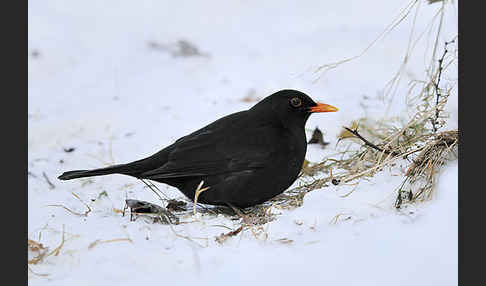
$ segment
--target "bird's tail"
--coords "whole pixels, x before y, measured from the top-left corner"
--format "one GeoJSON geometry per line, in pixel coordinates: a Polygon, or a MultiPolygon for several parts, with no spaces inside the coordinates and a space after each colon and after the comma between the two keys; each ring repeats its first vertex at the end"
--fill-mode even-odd
{"type": "Polygon", "coordinates": [[[65,172],[57,178],[63,180],[69,180],[78,178],[96,176],[112,174],[129,174],[126,169],[126,165],[115,165],[109,167],[91,170],[77,170],[65,172]]]}

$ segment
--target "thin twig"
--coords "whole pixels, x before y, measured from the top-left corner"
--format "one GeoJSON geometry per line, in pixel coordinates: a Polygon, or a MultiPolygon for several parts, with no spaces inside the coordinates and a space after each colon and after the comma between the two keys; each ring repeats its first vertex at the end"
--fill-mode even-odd
{"type": "Polygon", "coordinates": [[[84,216],[88,217],[87,216],[89,215],[87,214],[91,212],[91,208],[84,202],[83,202],[79,196],[74,193],[71,194],[74,196],[82,203],[86,206],[87,210],[84,214],[84,216]]]}
{"type": "Polygon", "coordinates": [[[206,242],[206,246],[200,244],[192,239],[191,237],[183,235],[180,234],[175,231],[171,224],[168,224],[169,227],[176,237],[179,237],[187,240],[191,242],[192,242],[198,246],[202,248],[204,248],[208,246],[208,238],[193,237],[196,239],[199,239],[207,241],[206,242]]]}
{"type": "Polygon", "coordinates": [[[407,4],[407,5],[382,32],[363,50],[357,55],[350,57],[344,59],[339,61],[326,64],[319,66],[314,72],[321,72],[317,79],[312,82],[316,83],[326,72],[332,69],[336,68],[340,65],[358,58],[362,56],[377,42],[381,39],[387,34],[389,33],[405,19],[412,10],[412,8],[420,1],[416,0],[413,0],[407,4]]]}
{"type": "Polygon", "coordinates": [[[390,152],[386,150],[384,150],[374,144],[370,142],[359,134],[357,131],[358,130],[353,130],[347,127],[342,127],[363,141],[365,144],[366,145],[373,148],[374,149],[384,153],[393,155],[395,156],[400,154],[394,151],[390,152]]]}
{"type": "Polygon", "coordinates": [[[64,230],[65,226],[63,223],[62,228],[62,240],[59,246],[51,252],[48,254],[46,255],[48,256],[52,256],[50,255],[54,254],[54,256],[58,256],[60,252],[60,251],[64,245],[65,239],[65,232],[64,230]]]}
{"type": "Polygon", "coordinates": [[[117,238],[119,239],[102,240],[96,240],[93,242],[89,244],[88,249],[91,249],[97,245],[104,243],[118,242],[121,241],[127,241],[131,243],[133,243],[133,241],[129,238],[117,238]]]}
{"type": "Polygon", "coordinates": [[[55,187],[55,186],[49,179],[46,173],[44,172],[43,171],[43,176],[48,184],[50,189],[54,189],[55,187]]]}
{"type": "Polygon", "coordinates": [[[45,273],[37,273],[33,271],[30,267],[31,266],[28,266],[28,270],[33,274],[37,276],[44,277],[46,277],[50,275],[51,274],[45,273]]]}
{"type": "Polygon", "coordinates": [[[448,51],[447,50],[447,46],[450,44],[455,42],[455,39],[452,40],[448,42],[445,42],[445,46],[444,51],[442,57],[437,61],[439,62],[438,73],[437,81],[433,82],[435,89],[436,93],[435,112],[435,116],[433,120],[432,119],[432,124],[434,133],[436,133],[438,128],[437,128],[436,124],[438,123],[437,121],[439,117],[439,113],[440,113],[438,105],[439,105],[439,101],[442,96],[440,90],[439,85],[441,78],[443,68],[442,64],[445,57],[448,51]]]}
{"type": "Polygon", "coordinates": [[[87,217],[90,212],[91,212],[91,208],[85,203],[74,193],[72,193],[73,195],[74,196],[86,206],[88,210],[83,214],[73,211],[65,206],[60,204],[48,205],[46,206],[55,207],[59,207],[63,208],[74,215],[87,217]]]}

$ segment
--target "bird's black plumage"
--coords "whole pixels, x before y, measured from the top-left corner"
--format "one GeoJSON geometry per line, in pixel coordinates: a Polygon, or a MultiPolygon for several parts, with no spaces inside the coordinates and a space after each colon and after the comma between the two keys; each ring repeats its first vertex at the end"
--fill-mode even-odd
{"type": "Polygon", "coordinates": [[[198,202],[215,205],[231,205],[243,208],[261,203],[281,193],[295,181],[301,169],[305,157],[307,146],[304,128],[307,120],[312,112],[322,112],[337,111],[337,108],[324,104],[316,103],[304,93],[294,90],[281,90],[267,97],[248,110],[234,113],[219,119],[208,125],[178,140],[150,157],[129,163],[92,170],[82,170],[65,172],[58,178],[62,180],[110,174],[123,174],[142,179],[148,179],[168,184],[177,188],[190,199],[194,199],[195,191],[200,182],[204,181],[203,187],[210,187],[198,196],[198,202]]]}

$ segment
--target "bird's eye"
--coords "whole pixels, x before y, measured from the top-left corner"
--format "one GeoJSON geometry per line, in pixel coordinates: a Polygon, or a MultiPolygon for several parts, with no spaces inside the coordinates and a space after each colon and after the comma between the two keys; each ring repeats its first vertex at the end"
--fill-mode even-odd
{"type": "Polygon", "coordinates": [[[300,107],[302,105],[302,101],[299,97],[295,97],[290,100],[290,104],[294,107],[300,107]]]}

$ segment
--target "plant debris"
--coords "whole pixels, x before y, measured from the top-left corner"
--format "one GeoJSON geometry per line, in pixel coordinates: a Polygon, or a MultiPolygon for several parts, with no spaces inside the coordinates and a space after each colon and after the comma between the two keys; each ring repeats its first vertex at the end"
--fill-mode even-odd
{"type": "Polygon", "coordinates": [[[152,40],[148,44],[151,49],[156,50],[168,52],[173,57],[196,57],[194,56],[201,57],[210,57],[209,53],[202,52],[192,43],[186,40],[179,40],[175,43],[171,44],[161,44],[152,40]]]}
{"type": "Polygon", "coordinates": [[[100,244],[107,243],[117,242],[122,241],[127,241],[131,243],[134,242],[129,238],[117,238],[119,239],[102,240],[96,240],[93,242],[89,244],[88,249],[91,249],[100,244]]]}
{"type": "Polygon", "coordinates": [[[108,197],[108,194],[105,189],[104,191],[100,192],[97,197],[97,199],[100,199],[104,197],[108,197]]]}
{"type": "Polygon", "coordinates": [[[435,139],[430,141],[425,145],[409,167],[405,175],[406,177],[398,191],[395,207],[400,208],[405,202],[410,203],[417,201],[424,201],[432,198],[432,196],[436,179],[436,175],[440,169],[440,168],[450,156],[457,145],[459,140],[459,134],[458,130],[453,130],[451,131],[445,131],[438,134],[435,139]],[[415,193],[412,190],[414,185],[421,182],[421,186],[418,187],[415,193]],[[406,185],[410,188],[405,191],[406,185]]]}
{"type": "Polygon", "coordinates": [[[292,239],[284,238],[280,238],[282,239],[277,239],[276,241],[283,244],[289,244],[293,242],[293,241],[292,239]]]}
{"type": "Polygon", "coordinates": [[[167,210],[176,212],[180,212],[185,211],[187,210],[186,205],[187,207],[187,203],[186,202],[173,199],[171,199],[170,201],[169,199],[167,206],[166,205],[167,210]]]}
{"type": "Polygon", "coordinates": [[[179,224],[179,218],[166,209],[155,204],[149,202],[131,199],[127,199],[126,204],[123,211],[123,216],[125,215],[125,211],[128,207],[130,210],[130,221],[136,221],[136,215],[154,215],[157,219],[153,222],[159,222],[163,224],[179,224]]]}
{"type": "MultiPolygon", "coordinates": [[[[62,237],[61,242],[58,247],[56,247],[53,251],[49,252],[48,253],[48,248],[43,246],[42,244],[31,239],[28,239],[28,249],[32,252],[37,253],[37,255],[31,259],[28,260],[28,264],[37,264],[42,261],[46,258],[52,255],[57,256],[58,256],[65,242],[65,229],[64,231],[65,226],[63,224],[62,227],[62,237]]],[[[42,277],[45,274],[41,274],[42,277]]]]}
{"type": "Polygon", "coordinates": [[[86,206],[87,210],[86,212],[82,214],[74,211],[68,208],[63,205],[59,204],[49,205],[46,206],[55,207],[60,207],[66,210],[72,214],[79,216],[82,216],[87,217],[90,212],[91,212],[91,208],[87,204],[83,202],[79,196],[74,193],[71,194],[74,196],[82,203],[86,206]]]}
{"type": "Polygon", "coordinates": [[[221,233],[219,236],[215,237],[215,241],[221,244],[225,241],[230,237],[235,236],[241,232],[243,230],[244,226],[242,224],[240,227],[235,230],[231,231],[227,233],[221,233]]]}
{"type": "Polygon", "coordinates": [[[48,248],[44,247],[43,244],[40,243],[30,239],[28,239],[28,249],[32,252],[36,253],[37,255],[31,259],[28,260],[28,264],[36,264],[40,262],[44,257],[47,254],[48,248]]]}
{"type": "Polygon", "coordinates": [[[317,127],[316,127],[313,132],[312,136],[308,143],[309,144],[319,144],[323,146],[325,146],[329,144],[329,142],[325,142],[323,138],[323,134],[321,130],[317,127]]]}
{"type": "Polygon", "coordinates": [[[49,188],[50,189],[54,189],[55,187],[55,186],[49,179],[46,173],[44,172],[42,173],[44,178],[48,184],[49,188]]]}
{"type": "Polygon", "coordinates": [[[416,202],[430,199],[435,185],[435,175],[440,171],[440,167],[450,158],[458,144],[458,130],[450,130],[437,133],[437,130],[444,126],[447,115],[442,113],[452,88],[440,89],[439,84],[442,70],[456,60],[455,56],[449,63],[445,63],[447,52],[447,45],[454,41],[445,43],[445,49],[435,73],[429,82],[419,82],[424,86],[415,97],[418,103],[416,113],[407,121],[402,118],[389,118],[378,120],[363,118],[351,121],[350,127],[344,127],[342,131],[338,136],[338,143],[348,141],[347,147],[338,152],[338,159],[333,155],[326,158],[321,162],[315,163],[304,161],[301,173],[299,177],[301,182],[298,187],[288,190],[272,199],[267,203],[279,206],[284,209],[291,209],[302,206],[304,196],[309,192],[327,186],[329,182],[335,185],[341,185],[365,177],[372,177],[386,166],[393,166],[399,160],[410,162],[404,181],[399,189],[395,206],[399,207],[405,201],[416,202]],[[329,175],[317,179],[313,177],[321,172],[329,175]],[[340,171],[333,174],[333,169],[340,171]]]}
{"type": "Polygon", "coordinates": [[[395,151],[392,151],[384,150],[370,142],[359,134],[356,128],[354,131],[347,127],[342,127],[345,129],[350,133],[355,136],[362,140],[366,145],[373,148],[374,149],[387,154],[398,155],[399,155],[399,153],[395,151]]]}

